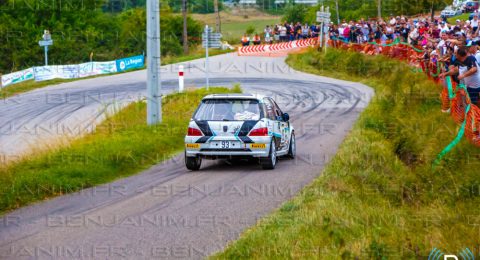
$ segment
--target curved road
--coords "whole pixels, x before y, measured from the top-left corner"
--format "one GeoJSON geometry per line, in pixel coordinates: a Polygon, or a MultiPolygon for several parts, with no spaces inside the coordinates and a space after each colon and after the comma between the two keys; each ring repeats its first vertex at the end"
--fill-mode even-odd
{"type": "MultiPolygon", "coordinates": [[[[255,164],[230,165],[222,161],[204,161],[201,172],[188,172],[183,165],[183,156],[179,155],[140,174],[108,184],[57,198],[20,209],[0,218],[0,258],[14,259],[45,258],[69,259],[76,258],[119,258],[140,259],[163,258],[202,258],[220,250],[258,220],[277,208],[320,174],[324,166],[332,157],[362,110],[368,103],[373,94],[371,89],[361,84],[336,80],[298,72],[289,68],[283,58],[239,57],[234,54],[211,57],[211,85],[230,86],[239,82],[245,92],[272,95],[283,109],[290,114],[296,130],[298,155],[296,160],[281,160],[274,171],[263,171],[255,164]]],[[[91,131],[96,123],[100,122],[114,103],[119,106],[144,97],[146,71],[129,73],[68,83],[36,90],[4,101],[0,104],[0,152],[5,160],[11,160],[32,149],[91,131]]],[[[204,86],[203,59],[185,63],[186,68],[186,86],[199,87],[204,86]]],[[[162,67],[163,93],[169,93],[177,87],[176,65],[162,67]]]]}

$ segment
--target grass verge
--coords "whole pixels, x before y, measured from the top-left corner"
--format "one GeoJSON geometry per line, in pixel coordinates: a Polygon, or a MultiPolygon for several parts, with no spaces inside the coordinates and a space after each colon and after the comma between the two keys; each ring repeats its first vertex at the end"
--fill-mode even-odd
{"type": "MultiPolygon", "coordinates": [[[[23,93],[36,89],[48,86],[64,83],[93,78],[110,76],[144,69],[146,68],[138,69],[112,74],[98,75],[89,77],[73,79],[56,79],[38,82],[33,80],[28,81],[11,85],[4,88],[0,89],[0,99],[4,99],[9,97],[23,93]]],[[[186,55],[178,56],[169,56],[162,58],[162,65],[166,65],[176,63],[188,61],[205,57],[205,50],[200,47],[196,48],[191,50],[190,54],[186,55]]],[[[210,49],[209,52],[209,56],[213,56],[227,53],[233,50],[228,50],[210,49]]]]}
{"type": "Polygon", "coordinates": [[[425,259],[434,247],[446,252],[456,254],[467,247],[478,255],[480,242],[479,225],[480,180],[478,179],[479,149],[469,144],[465,139],[434,169],[431,165],[437,154],[454,138],[458,128],[449,116],[440,112],[439,94],[442,88],[429,80],[422,74],[412,72],[408,65],[385,57],[374,57],[332,49],[326,54],[312,50],[306,53],[290,56],[287,61],[293,68],[315,74],[362,82],[375,89],[376,95],[361,116],[335,156],[317,179],[279,209],[242,234],[239,240],[233,243],[223,252],[212,258],[257,259],[282,258],[363,259],[425,259]]]}
{"type": "Polygon", "coordinates": [[[448,23],[452,24],[456,24],[456,20],[458,19],[462,21],[467,21],[469,19],[470,13],[464,13],[464,14],[457,16],[451,17],[447,19],[448,23]]]}
{"type": "Polygon", "coordinates": [[[109,182],[122,177],[129,176],[160,162],[183,150],[184,144],[183,140],[189,120],[201,99],[207,94],[218,93],[241,92],[240,86],[236,86],[232,89],[224,88],[212,88],[208,91],[202,89],[169,95],[163,100],[163,123],[153,126],[147,126],[145,122],[146,114],[146,103],[137,101],[110,117],[97,127],[95,132],[73,141],[67,146],[46,152],[0,168],[0,214],[33,202],[109,182]]]}

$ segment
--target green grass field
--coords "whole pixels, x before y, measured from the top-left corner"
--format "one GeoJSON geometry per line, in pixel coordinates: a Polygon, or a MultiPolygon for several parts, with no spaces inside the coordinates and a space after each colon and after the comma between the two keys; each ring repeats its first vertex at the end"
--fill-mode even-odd
{"type": "Polygon", "coordinates": [[[81,138],[72,141],[69,145],[28,157],[19,162],[15,162],[6,166],[0,164],[0,214],[37,201],[105,183],[137,173],[173,156],[183,150],[184,144],[183,139],[186,133],[188,122],[201,99],[207,94],[218,93],[241,92],[240,86],[236,86],[232,89],[224,88],[212,88],[208,91],[202,89],[169,95],[163,100],[163,123],[153,126],[146,126],[146,105],[143,101],[134,103],[110,117],[97,127],[95,132],[81,138]]]}
{"type": "Polygon", "coordinates": [[[255,21],[253,17],[252,20],[241,22],[231,23],[222,25],[222,33],[225,38],[231,40],[229,41],[234,41],[236,38],[236,42],[232,42],[232,44],[239,44],[243,35],[249,27],[254,27],[257,33],[262,37],[263,31],[267,25],[274,25],[280,22],[280,19],[260,20],[256,20],[255,21]]]}
{"type": "Polygon", "coordinates": [[[448,18],[447,20],[449,24],[456,24],[456,20],[458,19],[462,21],[467,21],[469,17],[470,14],[469,13],[465,13],[461,15],[448,18]]]}
{"type": "Polygon", "coordinates": [[[293,68],[315,74],[362,82],[375,89],[376,95],[341,146],[337,154],[314,182],[306,187],[293,199],[283,204],[281,208],[246,231],[224,251],[212,257],[222,259],[426,259],[433,248],[439,248],[442,252],[455,254],[468,247],[478,256],[480,240],[480,218],[478,206],[480,202],[479,158],[480,149],[470,144],[464,139],[436,168],[432,168],[432,163],[440,151],[454,139],[458,128],[448,114],[441,114],[439,96],[442,87],[428,80],[424,74],[413,72],[407,64],[381,57],[364,56],[358,53],[330,50],[325,54],[312,50],[306,53],[290,56],[287,61],[293,68]]]}

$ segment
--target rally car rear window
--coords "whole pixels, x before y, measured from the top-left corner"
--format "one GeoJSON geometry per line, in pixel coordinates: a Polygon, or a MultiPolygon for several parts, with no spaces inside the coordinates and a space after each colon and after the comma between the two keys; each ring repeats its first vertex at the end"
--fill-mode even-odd
{"type": "Polygon", "coordinates": [[[261,116],[261,108],[258,100],[238,99],[208,99],[202,101],[195,114],[193,118],[198,121],[237,121],[256,120],[260,120],[261,116]]]}

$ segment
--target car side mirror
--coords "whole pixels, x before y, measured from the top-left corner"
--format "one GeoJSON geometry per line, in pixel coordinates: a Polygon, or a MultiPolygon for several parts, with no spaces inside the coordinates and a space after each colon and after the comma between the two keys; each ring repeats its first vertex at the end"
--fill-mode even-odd
{"type": "Polygon", "coordinates": [[[283,116],[283,121],[288,122],[290,118],[288,113],[284,113],[283,116]]]}

